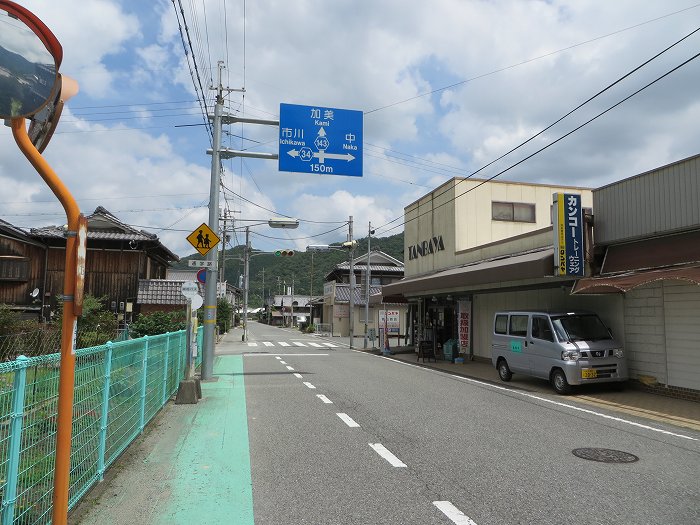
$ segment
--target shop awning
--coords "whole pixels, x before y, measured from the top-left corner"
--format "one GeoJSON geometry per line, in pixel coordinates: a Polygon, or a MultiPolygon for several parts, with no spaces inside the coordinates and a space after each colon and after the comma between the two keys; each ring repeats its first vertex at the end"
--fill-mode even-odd
{"type": "Polygon", "coordinates": [[[405,278],[400,281],[383,286],[382,292],[384,296],[404,294],[431,293],[436,290],[440,290],[461,287],[527,279],[548,277],[553,275],[554,261],[552,247],[543,250],[484,261],[427,275],[411,278],[405,278]]]}
{"type": "Polygon", "coordinates": [[[605,258],[601,270],[601,275],[612,274],[618,274],[622,272],[643,271],[685,265],[695,265],[700,262],[700,251],[698,247],[700,243],[700,230],[614,245],[607,247],[605,258]]]}
{"type": "Polygon", "coordinates": [[[613,276],[584,278],[577,281],[572,291],[572,294],[584,295],[592,295],[614,293],[623,293],[639,286],[660,280],[681,280],[700,285],[700,267],[686,267],[682,268],[672,268],[638,272],[631,272],[613,276]]]}

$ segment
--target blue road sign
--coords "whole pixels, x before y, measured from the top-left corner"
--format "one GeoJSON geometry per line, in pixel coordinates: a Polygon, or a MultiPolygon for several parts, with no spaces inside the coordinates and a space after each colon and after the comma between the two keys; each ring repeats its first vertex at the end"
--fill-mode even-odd
{"type": "Polygon", "coordinates": [[[362,111],[286,104],[282,103],[280,107],[279,131],[279,171],[352,176],[362,177],[362,163],[363,115],[362,111]]]}

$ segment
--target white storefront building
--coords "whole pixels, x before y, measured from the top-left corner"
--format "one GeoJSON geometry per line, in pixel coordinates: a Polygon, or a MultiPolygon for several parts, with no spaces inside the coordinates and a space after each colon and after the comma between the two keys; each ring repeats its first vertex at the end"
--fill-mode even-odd
{"type": "Polygon", "coordinates": [[[403,295],[411,306],[411,342],[431,346],[438,352],[447,341],[459,341],[459,352],[477,359],[490,359],[490,342],[494,312],[506,309],[595,310],[626,348],[632,377],[649,388],[683,397],[700,397],[700,274],[700,155],[598,189],[454,178],[405,208],[405,279],[384,287],[383,295],[403,295]],[[554,236],[551,210],[553,193],[577,194],[586,210],[586,277],[555,277],[554,236]]]}

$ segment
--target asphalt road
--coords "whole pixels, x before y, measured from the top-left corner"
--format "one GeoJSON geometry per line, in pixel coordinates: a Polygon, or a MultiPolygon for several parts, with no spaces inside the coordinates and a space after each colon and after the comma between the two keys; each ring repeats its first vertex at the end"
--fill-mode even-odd
{"type": "Polygon", "coordinates": [[[350,349],[336,339],[325,339],[250,322],[248,343],[235,344],[231,352],[243,354],[255,520],[255,524],[515,524],[700,523],[700,433],[627,418],[554,396],[533,395],[499,385],[482,384],[350,349]],[[634,463],[608,463],[580,459],[571,450],[590,447],[617,450],[638,456],[634,463]]]}

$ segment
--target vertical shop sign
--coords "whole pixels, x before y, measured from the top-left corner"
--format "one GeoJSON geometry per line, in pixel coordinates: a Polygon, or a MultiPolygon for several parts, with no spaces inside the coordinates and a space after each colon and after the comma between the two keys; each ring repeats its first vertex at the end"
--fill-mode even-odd
{"type": "Polygon", "coordinates": [[[553,198],[553,208],[554,240],[556,262],[555,267],[555,276],[584,276],[583,210],[582,206],[581,195],[574,194],[554,193],[553,198]]]}
{"type": "Polygon", "coordinates": [[[471,337],[471,301],[460,300],[459,305],[458,322],[460,351],[465,352],[469,349],[471,337]]]}

